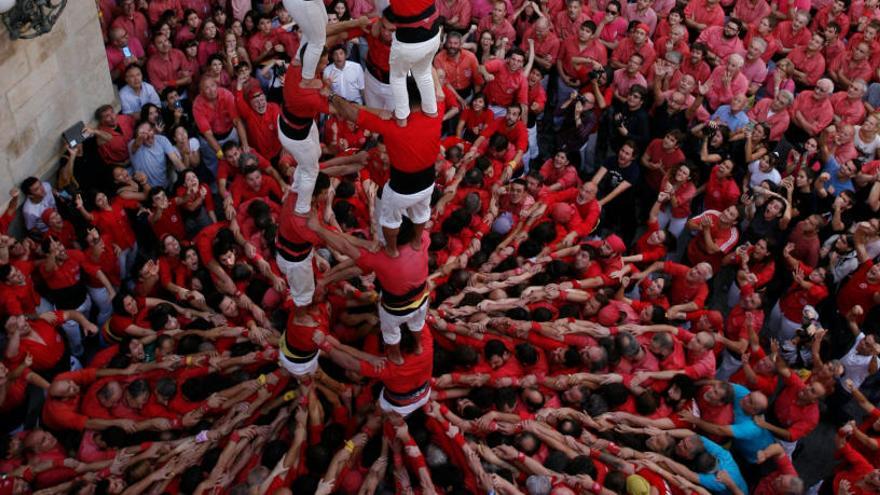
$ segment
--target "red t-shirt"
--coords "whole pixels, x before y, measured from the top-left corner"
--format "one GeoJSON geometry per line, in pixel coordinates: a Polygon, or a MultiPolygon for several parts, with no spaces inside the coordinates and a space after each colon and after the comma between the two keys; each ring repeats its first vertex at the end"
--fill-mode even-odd
{"type": "Polygon", "coordinates": [[[404,394],[408,393],[419,387],[430,380],[433,368],[433,340],[427,324],[416,336],[421,339],[422,353],[417,355],[406,355],[401,365],[388,361],[382,371],[378,372],[369,364],[365,362],[361,362],[361,372],[363,376],[380,379],[387,389],[393,393],[404,394]]]}
{"type": "MultiPolygon", "coordinates": [[[[357,125],[382,135],[386,144],[386,148],[392,168],[405,173],[415,173],[434,167],[440,151],[440,140],[442,119],[445,109],[442,101],[438,101],[438,116],[430,117],[419,111],[410,114],[406,127],[399,127],[394,120],[384,120],[372,113],[362,110],[358,112],[357,125]]],[[[394,173],[391,178],[394,185],[394,173]]]]}
{"type": "Polygon", "coordinates": [[[669,291],[669,302],[674,305],[692,302],[696,303],[699,307],[703,307],[708,293],[708,285],[705,283],[691,284],[686,277],[689,267],[675,262],[668,261],[664,262],[663,271],[672,276],[671,285],[669,291]]]}
{"type": "MultiPolygon", "coordinates": [[[[57,430],[71,429],[78,431],[84,430],[89,416],[79,412],[80,396],[76,396],[62,399],[50,397],[46,399],[43,409],[42,418],[47,427],[57,430]]],[[[82,391],[97,378],[95,369],[82,369],[82,370],[66,372],[57,376],[55,380],[71,380],[78,384],[82,391]]]]}
{"type": "Polygon", "coordinates": [[[93,217],[93,223],[102,234],[110,235],[113,243],[117,245],[124,250],[133,246],[136,241],[135,235],[132,228],[127,214],[125,210],[131,208],[137,208],[137,202],[132,200],[128,200],[118,197],[113,199],[110,210],[95,209],[91,213],[93,217]]]}
{"type": "Polygon", "coordinates": [[[283,90],[284,104],[284,110],[297,117],[303,119],[313,119],[322,113],[329,113],[329,102],[327,97],[322,95],[319,89],[305,88],[299,87],[302,80],[302,66],[291,66],[285,74],[285,82],[283,90]]]}
{"type": "Polygon", "coordinates": [[[121,114],[117,116],[117,125],[114,129],[101,125],[98,130],[109,133],[112,137],[110,141],[98,146],[98,153],[102,160],[109,164],[122,163],[127,162],[130,157],[128,146],[128,142],[134,137],[134,119],[127,115],[121,114]]]}
{"type": "Polygon", "coordinates": [[[383,249],[374,253],[361,249],[360,255],[356,261],[357,265],[364,270],[376,273],[377,280],[381,285],[383,291],[398,296],[406,294],[424,284],[428,276],[428,248],[431,242],[428,231],[422,231],[421,249],[417,251],[409,244],[400,247],[398,256],[394,258],[389,257],[383,249]]]}
{"type": "Polygon", "coordinates": [[[797,374],[792,372],[787,378],[783,378],[784,386],[774,402],[774,410],[776,418],[781,422],[781,426],[788,429],[791,435],[791,441],[799,440],[812,431],[818,423],[819,417],[818,403],[803,405],[796,404],[798,392],[806,387],[805,383],[797,374]]]}
{"type": "Polygon", "coordinates": [[[841,288],[837,298],[837,303],[839,314],[846,315],[854,306],[859,305],[863,308],[864,312],[860,318],[859,323],[863,321],[868,312],[876,305],[875,300],[875,296],[880,290],[880,282],[870,283],[867,280],[867,273],[874,265],[873,260],[867,260],[851,277],[841,288]]]}
{"type": "Polygon", "coordinates": [[[193,104],[193,114],[198,130],[203,134],[211,130],[216,135],[224,135],[230,132],[233,128],[234,120],[240,118],[235,103],[235,98],[231,92],[222,88],[217,88],[217,96],[215,101],[210,101],[201,95],[197,96],[193,104]]]}
{"type": "Polygon", "coordinates": [[[489,102],[494,105],[505,107],[513,103],[524,104],[528,104],[528,86],[526,75],[520,70],[516,72],[511,72],[504,60],[494,59],[483,64],[486,71],[493,75],[494,79],[485,85],[484,92],[489,102]]]}

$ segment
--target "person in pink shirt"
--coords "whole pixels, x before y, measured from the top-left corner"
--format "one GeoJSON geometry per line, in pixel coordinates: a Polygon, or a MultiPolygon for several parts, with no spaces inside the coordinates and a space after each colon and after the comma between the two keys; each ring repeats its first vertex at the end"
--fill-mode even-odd
{"type": "Polygon", "coordinates": [[[689,56],[690,50],[687,39],[687,28],[682,24],[671,27],[668,36],[658,37],[654,43],[657,58],[663,57],[668,51],[676,51],[685,57],[689,56]]]}
{"type": "Polygon", "coordinates": [[[712,70],[704,58],[707,48],[703,43],[694,43],[690,50],[689,56],[683,61],[680,70],[685,74],[690,75],[700,83],[707,81],[711,74],[712,70]]]}
{"type": "Polygon", "coordinates": [[[735,95],[744,94],[748,91],[749,86],[749,82],[745,75],[741,72],[744,62],[743,56],[737,54],[733,54],[728,57],[727,63],[719,66],[714,69],[706,84],[710,87],[705,96],[711,110],[715,110],[721,105],[730,103],[735,95]]]}
{"type": "Polygon", "coordinates": [[[762,38],[754,38],[748,46],[742,71],[749,81],[749,86],[748,95],[754,95],[763,84],[768,74],[768,70],[767,65],[762,56],[767,47],[767,43],[762,38]]]}
{"type": "Polygon", "coordinates": [[[810,11],[811,7],[811,0],[771,0],[771,17],[782,20],[789,19],[801,13],[806,13],[810,11]]]}
{"type": "Polygon", "coordinates": [[[660,18],[664,18],[668,17],[672,10],[676,8],[676,4],[675,0],[654,0],[652,3],[652,8],[658,16],[660,18]]]}
{"type": "Polygon", "coordinates": [[[706,44],[708,51],[707,56],[710,64],[717,65],[727,58],[730,54],[737,53],[744,55],[746,51],[741,40],[740,41],[739,35],[742,30],[742,25],[740,21],[736,19],[731,19],[726,22],[724,26],[711,26],[702,31],[696,41],[706,44]]]}
{"type": "Polygon", "coordinates": [[[706,55],[710,64],[717,65],[734,53],[738,53],[744,55],[746,51],[739,36],[742,31],[742,23],[736,19],[731,19],[722,26],[712,26],[705,29],[696,40],[705,44],[709,51],[706,55]]]}
{"type": "Polygon", "coordinates": [[[606,6],[604,12],[598,12],[594,13],[592,20],[596,23],[597,27],[595,35],[604,46],[610,50],[614,50],[627,31],[628,23],[621,13],[622,12],[620,3],[616,0],[610,0],[606,6]]]}
{"type": "Polygon", "coordinates": [[[812,35],[808,44],[795,47],[789,54],[788,57],[795,66],[794,77],[798,83],[808,86],[813,86],[825,72],[825,60],[821,52],[821,49],[824,43],[824,38],[821,34],[817,33],[812,35]]]}
{"type": "Polygon", "coordinates": [[[846,89],[846,91],[840,91],[831,96],[831,101],[832,105],[835,110],[835,122],[844,124],[857,125],[863,122],[867,112],[864,103],[862,99],[866,92],[866,82],[862,79],[855,79],[846,89]]]}
{"type": "Polygon", "coordinates": [[[711,26],[719,26],[723,25],[725,16],[724,12],[718,0],[691,0],[685,8],[685,22],[689,28],[699,31],[701,31],[711,26]]]}
{"type": "MultiPolygon", "coordinates": [[[[847,47],[839,35],[841,28],[837,24],[832,22],[824,28],[823,33],[825,40],[823,47],[823,55],[826,61],[829,65],[835,60],[847,52],[847,47]]],[[[859,43],[850,42],[848,46],[853,47],[859,43]]],[[[868,54],[870,58],[870,45],[868,45],[868,54]]]]}
{"type": "Polygon", "coordinates": [[[791,143],[803,142],[810,136],[817,136],[833,121],[834,111],[830,99],[834,89],[833,81],[824,77],[817,82],[814,90],[803,91],[798,95],[790,109],[791,123],[786,133],[786,139],[791,143]]]}
{"type": "Polygon", "coordinates": [[[764,122],[770,125],[770,132],[769,137],[770,141],[774,142],[778,141],[782,138],[790,124],[790,115],[787,109],[794,100],[792,93],[786,90],[781,90],[772,98],[763,98],[756,103],[748,113],[749,121],[756,122],[764,122]]]}
{"type": "Polygon", "coordinates": [[[805,12],[798,12],[793,19],[781,22],[776,26],[774,33],[781,46],[779,50],[782,53],[787,54],[797,46],[809,43],[812,33],[807,27],[809,20],[809,15],[805,12]]]}
{"type": "Polygon", "coordinates": [[[633,54],[639,54],[643,60],[642,67],[642,74],[646,73],[648,68],[652,65],[656,55],[652,42],[648,38],[649,27],[643,24],[638,24],[632,28],[629,36],[623,39],[614,50],[609,64],[616,69],[625,67],[633,54]]]}
{"type": "MultiPolygon", "coordinates": [[[[488,15],[490,15],[496,2],[493,0],[469,0],[471,4],[472,21],[478,22],[488,15]]],[[[506,4],[507,11],[512,13],[514,9],[510,0],[499,0],[506,4]]]]}
{"type": "Polygon", "coordinates": [[[647,82],[644,76],[640,72],[643,65],[643,59],[639,54],[634,53],[625,67],[614,71],[612,86],[614,90],[614,98],[622,102],[625,102],[629,94],[632,87],[636,85],[647,87],[647,82]]]}
{"type": "Polygon", "coordinates": [[[870,48],[868,44],[864,42],[860,42],[854,46],[851,52],[843,52],[835,59],[830,61],[829,68],[829,77],[839,86],[843,88],[849,87],[854,80],[859,79],[866,81],[871,79],[874,71],[869,60],[870,48]]]}
{"type": "Polygon", "coordinates": [[[819,8],[810,26],[813,31],[822,31],[827,27],[830,22],[835,22],[841,29],[841,36],[844,38],[849,31],[851,20],[846,12],[847,2],[844,0],[833,0],[830,5],[819,8]]]}
{"type": "Polygon", "coordinates": [[[648,26],[649,30],[648,35],[653,36],[657,25],[658,15],[651,6],[651,0],[638,0],[634,3],[629,3],[624,11],[626,19],[630,22],[638,22],[648,26]]]}
{"type": "Polygon", "coordinates": [[[553,17],[553,24],[556,34],[560,40],[565,41],[577,36],[577,31],[584,21],[590,20],[589,7],[585,11],[584,6],[580,0],[566,0],[565,5],[565,10],[561,11],[553,17]]]}
{"type": "Polygon", "coordinates": [[[437,0],[436,4],[438,14],[446,19],[446,28],[452,30],[465,31],[470,27],[472,16],[472,5],[470,0],[437,0]]]}
{"type": "Polygon", "coordinates": [[[746,25],[758,23],[761,19],[769,16],[771,9],[769,3],[765,0],[738,0],[732,12],[732,17],[739,19],[746,25]]]}
{"type": "Polygon", "coordinates": [[[516,32],[513,26],[507,18],[509,16],[506,4],[502,1],[496,1],[493,6],[491,15],[485,17],[478,23],[478,36],[481,36],[483,32],[488,31],[492,33],[496,40],[502,40],[507,39],[508,46],[511,46],[516,38],[516,32]]]}

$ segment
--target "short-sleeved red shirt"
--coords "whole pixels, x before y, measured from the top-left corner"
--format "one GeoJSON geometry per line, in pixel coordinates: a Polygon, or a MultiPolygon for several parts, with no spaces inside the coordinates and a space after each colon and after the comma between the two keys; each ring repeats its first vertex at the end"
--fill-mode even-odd
{"type": "MultiPolygon", "coordinates": [[[[46,399],[43,409],[42,418],[47,427],[57,430],[63,430],[67,429],[79,431],[84,430],[89,416],[79,411],[80,401],[80,395],[61,399],[50,397],[46,399]]],[[[96,369],[89,368],[81,370],[66,372],[57,376],[55,380],[71,380],[78,384],[83,390],[90,384],[96,380],[96,369]]]]}
{"type": "Polygon", "coordinates": [[[210,131],[217,135],[224,135],[230,132],[233,128],[234,120],[240,118],[235,103],[235,99],[232,93],[228,90],[217,87],[217,96],[214,101],[210,101],[202,95],[197,96],[193,104],[193,113],[195,121],[199,131],[203,134],[210,131]]]}
{"type": "Polygon", "coordinates": [[[505,107],[513,103],[524,104],[528,104],[528,85],[526,77],[522,70],[514,72],[510,71],[506,62],[502,60],[494,59],[484,63],[485,70],[494,76],[493,80],[485,84],[484,91],[488,100],[492,105],[503,106],[505,107]]]}
{"type": "Polygon", "coordinates": [[[424,284],[428,275],[428,249],[430,242],[429,235],[426,230],[422,235],[421,249],[417,252],[410,244],[400,247],[398,257],[392,259],[383,251],[372,252],[362,249],[359,257],[356,262],[358,266],[367,271],[375,272],[383,290],[395,295],[402,295],[424,284]]]}
{"type": "Polygon", "coordinates": [[[313,119],[322,113],[329,113],[329,102],[327,97],[322,95],[319,89],[305,88],[299,87],[302,80],[302,66],[291,66],[285,75],[285,84],[283,89],[284,105],[284,110],[299,118],[306,119],[313,119]]]}
{"type": "Polygon", "coordinates": [[[98,153],[102,160],[109,164],[126,163],[130,158],[128,143],[134,136],[134,119],[127,115],[121,114],[116,116],[117,122],[116,127],[112,128],[101,125],[98,130],[111,134],[112,139],[98,146],[98,153]]]}
{"type": "Polygon", "coordinates": [[[797,374],[792,372],[787,378],[783,378],[784,386],[774,402],[774,410],[776,418],[781,422],[783,427],[789,430],[792,442],[798,440],[812,431],[818,423],[819,417],[818,403],[803,405],[797,403],[798,392],[806,387],[805,383],[797,374]]]}

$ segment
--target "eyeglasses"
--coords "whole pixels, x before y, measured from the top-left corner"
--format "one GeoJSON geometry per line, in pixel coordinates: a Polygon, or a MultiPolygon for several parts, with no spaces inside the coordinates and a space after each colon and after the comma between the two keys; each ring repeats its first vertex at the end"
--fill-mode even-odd
{"type": "Polygon", "coordinates": [[[618,12],[616,10],[606,9],[606,14],[616,15],[618,12]]]}

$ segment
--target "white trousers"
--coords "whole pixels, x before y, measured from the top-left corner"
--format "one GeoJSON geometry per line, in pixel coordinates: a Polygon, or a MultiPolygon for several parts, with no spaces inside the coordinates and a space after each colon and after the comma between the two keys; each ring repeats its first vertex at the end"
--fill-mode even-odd
{"type": "Polygon", "coordinates": [[[365,71],[365,85],[364,96],[365,102],[368,107],[387,110],[391,111],[394,110],[394,102],[391,87],[389,84],[384,83],[379,80],[368,71],[365,71]]]}
{"type": "Polygon", "coordinates": [[[318,368],[320,352],[319,350],[310,361],[303,363],[296,363],[289,360],[286,357],[283,353],[279,353],[279,365],[291,374],[298,377],[313,375],[318,368]]]}
{"type": "Polygon", "coordinates": [[[380,322],[380,327],[384,343],[388,345],[395,345],[399,343],[401,339],[401,325],[406,324],[411,332],[420,332],[424,326],[428,307],[428,300],[426,299],[419,308],[407,314],[401,316],[392,314],[385,310],[382,304],[378,303],[378,311],[380,322]]]}
{"type": "Polygon", "coordinates": [[[427,114],[437,114],[437,105],[435,89],[432,73],[432,66],[433,58],[440,46],[441,32],[433,37],[427,41],[416,43],[404,43],[398,41],[395,34],[393,38],[389,57],[390,71],[389,79],[394,101],[394,113],[396,118],[405,119],[409,114],[409,101],[406,82],[407,74],[411,72],[420,92],[422,111],[427,114]]]}
{"type": "Polygon", "coordinates": [[[395,412],[405,417],[426,405],[430,398],[430,388],[423,398],[411,404],[404,406],[396,406],[387,401],[384,396],[384,387],[383,390],[379,397],[379,404],[381,409],[386,412],[395,412]]]}
{"type": "Polygon", "coordinates": [[[383,189],[379,221],[380,226],[393,229],[399,228],[402,222],[402,216],[405,215],[416,225],[424,224],[429,220],[431,215],[430,202],[434,188],[433,184],[428,188],[413,194],[400,194],[391,189],[390,183],[386,183],[383,189]]]}
{"type": "Polygon", "coordinates": [[[316,181],[320,170],[319,163],[321,152],[319,133],[316,125],[313,120],[309,133],[304,140],[294,140],[285,135],[280,126],[278,131],[279,139],[282,145],[295,159],[297,163],[292,186],[294,191],[298,194],[295,211],[303,215],[310,211],[311,201],[316,181]]]}
{"type": "Polygon", "coordinates": [[[283,5],[298,25],[301,35],[301,44],[304,48],[302,60],[302,78],[311,79],[315,78],[317,66],[323,52],[326,41],[326,29],[328,22],[328,17],[323,0],[283,0],[283,5]]]}
{"type": "Polygon", "coordinates": [[[298,262],[292,262],[285,259],[281,255],[276,255],[276,262],[279,269],[285,276],[288,283],[290,293],[295,305],[299,307],[303,307],[311,304],[315,288],[315,282],[312,259],[315,251],[311,251],[307,257],[303,260],[298,262]]]}

